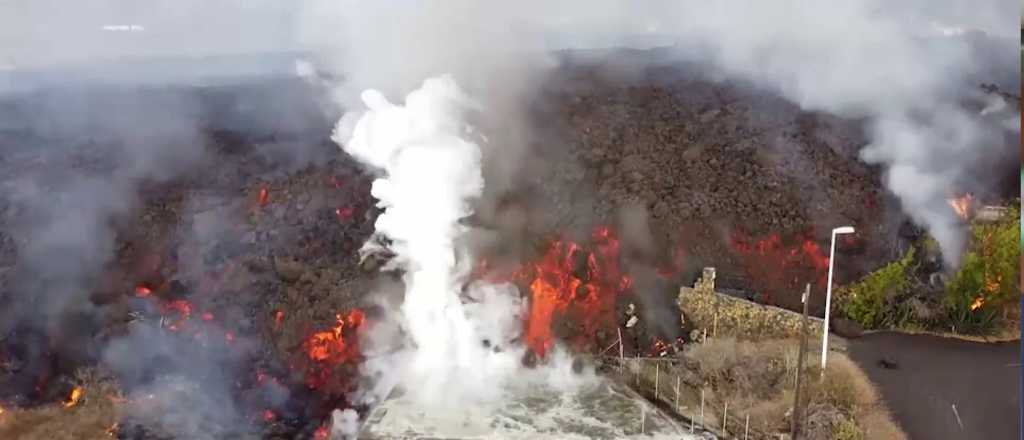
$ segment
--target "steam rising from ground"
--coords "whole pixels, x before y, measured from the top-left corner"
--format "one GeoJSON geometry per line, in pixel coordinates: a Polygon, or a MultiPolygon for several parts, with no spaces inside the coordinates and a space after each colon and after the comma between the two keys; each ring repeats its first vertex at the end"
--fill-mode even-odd
{"type": "Polygon", "coordinates": [[[382,171],[383,175],[374,181],[371,192],[384,212],[377,218],[376,231],[390,241],[390,250],[397,254],[388,267],[403,270],[406,289],[399,325],[407,339],[405,347],[385,360],[369,360],[370,368],[379,367],[382,374],[393,378],[405,393],[425,403],[463,404],[468,400],[492,397],[508,374],[516,369],[522,351],[511,344],[518,334],[522,305],[513,286],[466,286],[472,262],[464,243],[459,242],[467,230],[459,221],[471,214],[470,203],[482,193],[484,183],[480,170],[481,150],[474,138],[482,140],[465,122],[466,115],[477,107],[449,75],[426,80],[421,88],[407,95],[404,106],[393,105],[376,90],[368,90],[361,96],[369,110],[361,114],[349,114],[340,121],[333,138],[352,156],[382,171]],[[464,306],[462,292],[470,303],[464,306]]]}
{"type": "MultiPolygon", "coordinates": [[[[1017,54],[1016,1],[947,0],[812,2],[798,0],[711,2],[694,0],[631,2],[620,0],[528,0],[513,2],[383,0],[376,2],[308,0],[287,4],[265,0],[237,4],[165,0],[145,7],[114,0],[76,4],[49,0],[0,4],[0,95],[82,80],[80,75],[63,71],[46,81],[29,69],[95,60],[118,61],[94,67],[110,84],[180,85],[182,74],[196,71],[237,75],[277,71],[267,56],[245,69],[237,58],[174,70],[159,62],[137,70],[119,62],[137,56],[216,55],[315,48],[345,79],[336,92],[340,103],[360,106],[360,91],[373,86],[383,93],[366,93],[367,119],[349,118],[337,133],[351,153],[388,173],[374,190],[392,214],[379,224],[404,257],[396,261],[416,288],[402,313],[404,328],[383,328],[370,337],[393,340],[406,331],[418,348],[373,357],[366,367],[387,370],[400,362],[442,365],[450,353],[454,368],[421,384],[424,395],[454,382],[467,383],[466,393],[489,390],[517,357],[505,339],[514,338],[517,303],[505,286],[469,287],[465,294],[476,299],[465,305],[459,300],[469,259],[458,240],[469,205],[517,173],[529,136],[525,105],[553,62],[550,50],[676,43],[666,57],[715,67],[722,78],[742,79],[779,93],[806,109],[865,119],[871,138],[862,159],[885,166],[889,188],[902,199],[906,212],[938,238],[948,259],[954,263],[963,245],[960,226],[944,200],[960,185],[984,187],[989,181],[967,171],[971,165],[1003,149],[1002,130],[1020,133],[1019,118],[1005,116],[1014,110],[992,105],[985,116],[961,104],[979,99],[973,91],[982,80],[1016,88],[1020,81],[1017,54]],[[432,79],[401,108],[385,101],[416,89],[425,78],[451,72],[453,77],[432,79]],[[106,25],[139,25],[141,32],[105,32],[106,25]],[[486,129],[490,143],[465,128],[469,119],[486,129]],[[454,79],[479,100],[475,103],[456,87],[454,79]],[[505,351],[483,350],[483,338],[505,351]],[[478,362],[493,362],[493,373],[483,372],[478,362]]],[[[140,181],[173,179],[203,163],[201,125],[209,122],[191,99],[172,94],[159,99],[133,91],[118,98],[102,87],[82,87],[93,92],[68,91],[27,96],[31,103],[23,113],[4,110],[0,130],[46,132],[51,138],[3,148],[11,156],[24,147],[59,156],[82,138],[100,136],[96,155],[120,157],[118,169],[82,171],[63,165],[20,176],[3,194],[28,210],[16,232],[25,237],[26,274],[5,300],[23,291],[31,293],[5,302],[0,328],[5,331],[28,319],[40,327],[58,326],[58,317],[71,310],[99,314],[86,300],[89,285],[113,254],[113,219],[131,210],[140,181]]],[[[419,383],[426,370],[411,369],[379,384],[419,383]]],[[[245,106],[265,110],[281,107],[281,96],[268,96],[265,102],[245,106]]],[[[112,350],[107,357],[134,356],[134,349],[112,350]]],[[[145,334],[126,341],[153,346],[145,334]]],[[[275,113],[260,121],[286,119],[275,113]]],[[[215,370],[220,360],[198,370],[215,370]]]]}

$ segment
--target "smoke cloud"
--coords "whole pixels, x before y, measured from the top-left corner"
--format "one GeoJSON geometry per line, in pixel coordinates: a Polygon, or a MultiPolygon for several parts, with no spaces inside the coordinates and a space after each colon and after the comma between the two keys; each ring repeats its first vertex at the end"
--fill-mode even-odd
{"type": "Polygon", "coordinates": [[[383,210],[376,222],[376,231],[388,239],[395,258],[387,266],[402,270],[406,288],[399,324],[409,340],[407,348],[392,357],[402,359],[383,374],[394,375],[405,393],[422,402],[464,404],[471,399],[491,398],[505,376],[515,368],[519,359],[510,343],[517,335],[518,310],[522,309],[516,290],[494,286],[470,286],[466,305],[461,297],[472,265],[466,246],[460,241],[467,229],[459,221],[471,214],[470,202],[481,195],[484,182],[480,171],[481,149],[473,139],[482,139],[465,122],[467,115],[478,107],[448,75],[426,80],[421,88],[407,95],[404,106],[393,105],[376,90],[367,90],[362,97],[368,109],[363,114],[351,113],[340,121],[333,138],[351,155],[382,172],[370,190],[383,210]]]}
{"type": "MultiPolygon", "coordinates": [[[[962,227],[945,201],[953,192],[983,188],[993,183],[971,171],[979,163],[1006,152],[1004,133],[1021,131],[1015,109],[984,104],[976,86],[992,81],[1008,89],[1018,88],[1017,42],[1013,1],[914,0],[897,3],[874,0],[821,3],[796,0],[735,2],[587,0],[497,2],[385,0],[371,3],[333,0],[217,2],[195,0],[157,1],[141,6],[125,0],[108,0],[71,5],[54,0],[0,4],[0,97],[17,96],[22,104],[0,108],[3,155],[43,154],[47,168],[15,170],[5,180],[3,207],[20,239],[18,250],[26,259],[0,313],[0,331],[7,332],[26,319],[43,328],[69,312],[95,313],[85,296],[113,252],[116,219],[133,211],[141,183],[174,179],[205,163],[203,129],[212,116],[189,94],[139,92],[138,85],[165,87],[271,74],[294,75],[296,52],[305,53],[332,80],[335,107],[370,110],[349,115],[335,134],[348,152],[385,173],[373,191],[388,211],[378,223],[380,233],[391,238],[409,289],[394,335],[407,335],[417,350],[397,352],[392,359],[449,367],[441,358],[454,353],[455,366],[440,378],[412,368],[395,381],[410,383],[423,378],[424,390],[437,390],[459,379],[475,392],[490,389],[514,359],[511,324],[486,317],[514,317],[521,306],[504,286],[464,286],[471,255],[460,222],[474,207],[483,212],[501,191],[518,183],[536,135],[526,111],[548,72],[558,66],[552,50],[670,45],[664,60],[697,63],[713,68],[718,78],[744,80],[785,97],[803,108],[863,121],[870,138],[860,157],[885,169],[887,184],[911,217],[938,238],[948,262],[955,265],[964,245],[962,227]],[[115,167],[90,169],[62,162],[70,150],[80,162],[114,163],[115,167]],[[181,64],[167,61],[181,56],[194,61],[181,64]],[[408,95],[403,106],[388,102],[408,95]],[[242,53],[263,53],[255,57],[235,57],[242,53]]],[[[290,118],[272,109],[291,106],[288,92],[275,89],[245,105],[263,115],[221,123],[272,132],[268,125],[290,118]]],[[[324,129],[296,119],[286,127],[301,131],[324,129]]],[[[293,150],[285,148],[273,157],[291,156],[293,150]]],[[[301,74],[311,76],[310,65],[302,64],[301,74]]]]}
{"type": "MultiPolygon", "coordinates": [[[[1000,131],[1012,117],[984,117],[966,103],[982,99],[976,90],[981,82],[995,82],[1014,90],[1019,82],[1019,69],[1008,54],[1016,48],[1012,0],[978,3],[952,0],[904,2],[898,5],[876,0],[863,0],[834,5],[793,0],[769,3],[745,1],[710,4],[698,1],[650,1],[641,6],[618,0],[542,2],[531,1],[485,5],[466,1],[435,3],[392,1],[356,6],[343,2],[317,2],[310,10],[342,30],[333,32],[313,18],[301,30],[307,42],[335,42],[337,50],[324,58],[346,78],[338,98],[350,102],[353,91],[372,86],[387,94],[404,93],[425,77],[449,71],[486,103],[495,89],[506,97],[521,96],[552,61],[543,54],[560,49],[673,45],[665,56],[714,68],[718,77],[744,80],[788,98],[806,111],[820,111],[864,122],[871,141],[863,150],[862,160],[885,166],[887,186],[902,200],[906,213],[938,238],[948,263],[955,266],[964,245],[963,232],[947,201],[954,193],[994,185],[967,172],[980,158],[1007,153],[1000,131]]],[[[500,118],[515,121],[517,107],[509,107],[500,118]]],[[[529,137],[519,134],[510,145],[529,137]]],[[[1008,129],[1019,132],[1019,120],[1008,129]]]]}
{"type": "Polygon", "coordinates": [[[1019,123],[1003,114],[989,118],[971,103],[984,101],[976,89],[982,80],[1017,86],[1017,66],[990,56],[994,48],[1014,49],[1016,35],[1009,35],[1011,0],[980,5],[953,1],[892,4],[876,0],[823,4],[802,1],[709,3],[700,1],[650,1],[642,5],[616,0],[544,2],[534,1],[488,4],[470,1],[412,2],[393,0],[368,5],[351,2],[315,2],[303,15],[302,38],[329,51],[319,53],[321,64],[341,77],[334,96],[343,108],[359,107],[360,98],[370,110],[352,129],[352,115],[340,122],[335,138],[352,154],[387,173],[373,188],[386,210],[377,230],[394,239],[400,266],[406,270],[407,293],[403,313],[407,331],[423,357],[417,364],[435,366],[439,378],[420,376],[428,384],[444,383],[450,372],[464,369],[463,359],[476,359],[478,371],[466,375],[468,381],[480,378],[482,358],[451,356],[448,365],[429,353],[457,353],[477,340],[456,292],[466,269],[458,270],[456,221],[468,215],[467,199],[486,196],[472,168],[480,154],[488,181],[512,181],[530,138],[523,100],[557,62],[549,55],[552,50],[669,44],[668,60],[703,65],[716,78],[742,80],[791,100],[805,111],[818,111],[863,122],[870,140],[860,155],[865,162],[884,165],[886,185],[901,199],[906,214],[937,237],[948,264],[955,266],[964,247],[964,230],[946,201],[956,192],[993,184],[969,175],[971,164],[1007,149],[1000,127],[1019,132],[1019,123]],[[471,116],[484,134],[499,133],[494,141],[470,149],[454,135],[441,136],[437,131],[457,132],[460,124],[444,115],[473,106],[483,110],[471,116]],[[420,153],[420,143],[440,136],[453,149],[430,156],[420,153]],[[445,74],[408,95],[406,108],[390,105],[384,97],[408,94],[424,79],[445,74]],[[457,79],[481,105],[469,105],[453,85],[457,79]],[[441,170],[452,174],[454,185],[446,187],[432,181],[441,170]],[[405,142],[418,167],[395,149],[405,142]],[[500,136],[502,125],[515,127],[515,134],[500,136]],[[409,241],[416,239],[430,244],[429,252],[409,241]],[[445,214],[424,216],[436,204],[445,214]]]}
{"type": "MultiPolygon", "coordinates": [[[[25,356],[26,367],[3,377],[4,396],[32,396],[34,382],[87,364],[116,375],[132,401],[127,417],[162,435],[179,438],[216,438],[254,432],[260,424],[251,418],[252,404],[277,409],[288,393],[281,388],[257,403],[237,401],[236,372],[251,370],[255,341],[205,322],[195,340],[170,331],[154,321],[122,323],[127,308],[154,317],[159,312],[125,301],[133,275],[124,276],[118,245],[128,241],[141,246],[166,244],[124,239],[142,217],[141,202],[167,195],[155,192],[171,181],[177,190],[196,184],[217,192],[226,164],[220,163],[223,132],[264,141],[252,147],[276,164],[271,171],[291,170],[323,158],[316,155],[334,120],[294,72],[293,5],[270,1],[157,1],[143,6],[124,0],[104,0],[83,4],[44,0],[37,2],[1,2],[0,13],[0,238],[12,240],[1,250],[17,256],[0,267],[0,342],[34,343],[33,354],[25,356]]],[[[201,229],[239,220],[211,208],[191,227],[168,233],[176,239],[205,241],[201,229]]],[[[185,222],[201,209],[187,194],[181,216],[185,222]]],[[[188,261],[183,251],[178,276],[191,266],[209,266],[201,261],[188,261]]],[[[232,194],[239,194],[237,182],[225,182],[232,194]]]]}

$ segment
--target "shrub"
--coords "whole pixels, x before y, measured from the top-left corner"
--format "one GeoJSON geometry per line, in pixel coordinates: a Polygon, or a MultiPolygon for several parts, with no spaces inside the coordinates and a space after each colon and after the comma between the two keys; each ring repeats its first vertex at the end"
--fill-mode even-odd
{"type": "MultiPolygon", "coordinates": [[[[694,382],[704,384],[692,390],[698,395],[701,388],[707,388],[707,404],[718,409],[728,401],[731,421],[733,414],[750,415],[750,439],[777,438],[777,433],[789,431],[791,416],[787,414],[793,406],[798,341],[794,339],[765,340],[754,342],[723,337],[710,339],[704,344],[692,344],[686,349],[681,367],[697,375],[694,382]]],[[[889,418],[874,386],[858,366],[839,352],[830,356],[824,380],[819,380],[819,359],[812,348],[805,359],[802,399],[805,414],[803,438],[905,440],[901,431],[889,418]]],[[[651,376],[646,382],[654,383],[651,376]]]]}
{"type": "Polygon", "coordinates": [[[870,274],[861,280],[846,288],[840,296],[840,310],[846,317],[855,321],[865,328],[878,328],[888,321],[893,321],[887,306],[887,298],[907,292],[911,284],[910,276],[913,272],[914,256],[914,251],[912,247],[900,260],[894,261],[870,274]]]}
{"type": "Polygon", "coordinates": [[[864,440],[864,434],[855,422],[851,420],[844,420],[837,425],[833,434],[833,438],[837,440],[864,440]]]}
{"type": "Polygon", "coordinates": [[[973,225],[970,246],[963,256],[961,266],[947,285],[944,303],[949,323],[962,332],[976,332],[989,330],[996,320],[999,310],[1011,303],[1016,304],[1020,272],[1020,248],[1021,236],[1020,205],[1013,207],[1003,220],[997,223],[973,225]]]}

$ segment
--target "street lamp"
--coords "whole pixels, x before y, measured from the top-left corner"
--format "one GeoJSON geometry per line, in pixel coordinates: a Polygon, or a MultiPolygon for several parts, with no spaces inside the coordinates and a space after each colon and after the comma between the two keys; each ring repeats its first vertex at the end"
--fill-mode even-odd
{"type": "Polygon", "coordinates": [[[829,261],[828,279],[826,289],[826,299],[821,358],[821,375],[824,376],[827,358],[827,353],[831,299],[831,295],[833,275],[833,270],[835,258],[836,238],[837,234],[852,234],[856,230],[851,226],[845,226],[832,229],[831,240],[831,247],[829,261]]]}

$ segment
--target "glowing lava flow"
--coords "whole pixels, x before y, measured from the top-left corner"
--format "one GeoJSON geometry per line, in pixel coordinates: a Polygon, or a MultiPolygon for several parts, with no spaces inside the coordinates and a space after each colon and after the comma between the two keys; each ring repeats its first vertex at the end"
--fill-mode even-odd
{"type": "Polygon", "coordinates": [[[258,194],[257,203],[259,207],[265,207],[269,202],[269,192],[268,188],[264,187],[260,189],[258,194]]]}
{"type": "Polygon", "coordinates": [[[595,250],[588,254],[576,243],[562,239],[551,244],[544,256],[524,273],[520,271],[518,279],[524,277],[530,281],[530,308],[525,324],[526,345],[541,358],[551,349],[554,340],[552,327],[557,316],[571,317],[573,324],[580,326],[575,341],[578,345],[585,345],[592,340],[597,330],[603,325],[608,325],[614,318],[616,298],[630,287],[631,279],[622,273],[619,266],[619,242],[608,227],[599,227],[591,234],[595,250]]]}
{"type": "Polygon", "coordinates": [[[979,296],[975,298],[970,306],[970,311],[974,311],[978,309],[984,305],[985,301],[983,296],[979,296]]]}
{"type": "Polygon", "coordinates": [[[312,362],[306,372],[306,385],[311,388],[320,388],[327,384],[333,376],[333,371],[335,367],[355,364],[361,360],[361,355],[356,338],[365,321],[365,316],[362,310],[354,309],[343,315],[337,313],[335,326],[330,329],[317,332],[308,337],[303,344],[303,350],[308,360],[312,362]]]}
{"type": "Polygon", "coordinates": [[[973,204],[973,198],[972,194],[968,193],[963,196],[949,199],[947,202],[953,209],[957,216],[964,220],[969,220],[970,210],[973,204]]]}
{"type": "Polygon", "coordinates": [[[83,388],[79,386],[75,386],[71,392],[68,401],[64,402],[63,405],[66,408],[70,408],[78,404],[83,396],[84,392],[83,388]]]}
{"type": "Polygon", "coordinates": [[[768,291],[779,292],[795,288],[794,280],[784,278],[795,270],[807,270],[817,279],[816,286],[825,286],[829,260],[826,252],[807,234],[800,239],[799,245],[786,245],[779,234],[772,234],[756,240],[737,232],[732,235],[729,246],[738,254],[752,279],[756,280],[768,291]]]}
{"type": "Polygon", "coordinates": [[[346,316],[336,315],[336,324],[332,329],[315,333],[306,341],[306,349],[308,356],[311,360],[322,362],[332,360],[342,362],[352,358],[357,352],[357,348],[354,343],[347,343],[344,334],[346,330],[354,330],[362,325],[364,318],[363,311],[356,309],[349,312],[346,316]]]}

